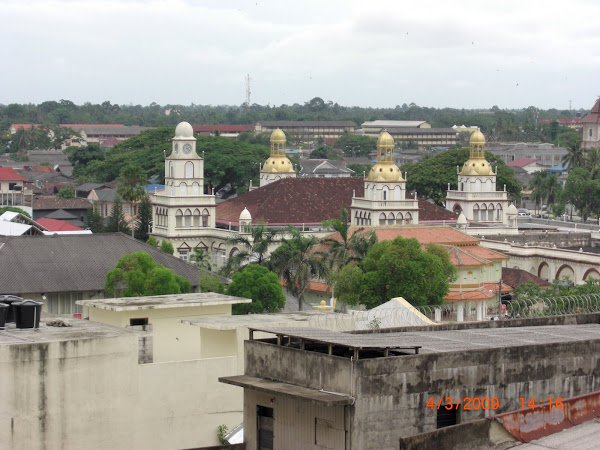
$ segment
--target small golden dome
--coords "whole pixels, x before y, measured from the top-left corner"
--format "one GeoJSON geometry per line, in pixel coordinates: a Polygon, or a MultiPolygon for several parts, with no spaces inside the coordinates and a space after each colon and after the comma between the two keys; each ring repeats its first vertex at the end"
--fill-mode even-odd
{"type": "Polygon", "coordinates": [[[320,305],[322,306],[326,306],[326,304],[325,300],[321,300],[320,305]]]}
{"type": "Polygon", "coordinates": [[[270,138],[270,142],[273,143],[282,144],[286,143],[286,137],[284,133],[281,129],[277,128],[277,129],[273,131],[270,138]]]}
{"type": "Polygon", "coordinates": [[[478,130],[473,133],[472,134],[470,138],[470,144],[473,145],[484,145],[485,143],[485,138],[483,134],[480,130],[478,130]]]}
{"type": "Polygon", "coordinates": [[[261,172],[276,173],[296,173],[291,162],[287,157],[283,156],[273,156],[268,158],[262,168],[261,172]]]}
{"type": "Polygon", "coordinates": [[[394,140],[392,136],[385,130],[383,130],[380,134],[380,135],[377,141],[377,147],[394,147],[394,140]]]}
{"type": "Polygon", "coordinates": [[[393,182],[404,181],[404,180],[398,167],[394,164],[376,163],[371,169],[367,177],[367,181],[380,181],[393,182]]]}
{"type": "Polygon", "coordinates": [[[494,173],[490,164],[487,160],[479,158],[481,159],[470,159],[465,162],[461,171],[461,175],[493,175],[494,173]]]}

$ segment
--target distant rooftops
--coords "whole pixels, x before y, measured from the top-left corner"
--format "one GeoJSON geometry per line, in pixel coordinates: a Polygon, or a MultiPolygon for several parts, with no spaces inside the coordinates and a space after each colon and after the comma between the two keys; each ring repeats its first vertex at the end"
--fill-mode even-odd
{"type": "Polygon", "coordinates": [[[519,158],[508,163],[507,166],[512,167],[524,167],[534,163],[538,161],[537,160],[536,158],[519,158]]]}
{"type": "Polygon", "coordinates": [[[22,181],[26,180],[24,177],[16,173],[13,168],[7,167],[0,167],[0,180],[5,181],[22,181]]]}
{"type": "Polygon", "coordinates": [[[365,122],[361,125],[363,129],[364,128],[420,128],[424,126],[430,126],[428,122],[420,120],[415,121],[405,120],[376,120],[369,122],[365,122]]]}

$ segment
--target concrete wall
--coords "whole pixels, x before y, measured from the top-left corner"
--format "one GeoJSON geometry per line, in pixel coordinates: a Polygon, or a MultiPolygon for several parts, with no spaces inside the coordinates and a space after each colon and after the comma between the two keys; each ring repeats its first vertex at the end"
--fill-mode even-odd
{"type": "Polygon", "coordinates": [[[507,237],[485,236],[483,232],[481,238],[503,242],[506,238],[507,242],[523,245],[545,247],[551,248],[555,246],[559,248],[570,247],[588,247],[592,246],[592,241],[590,232],[533,232],[507,237]]]}
{"type": "Polygon", "coordinates": [[[218,424],[226,424],[231,428],[242,421],[242,397],[238,388],[218,383],[218,377],[237,373],[237,359],[232,357],[148,364],[138,364],[138,333],[124,336],[67,341],[10,345],[0,345],[0,448],[7,449],[146,449],[189,448],[219,444],[216,437],[218,424]]]}

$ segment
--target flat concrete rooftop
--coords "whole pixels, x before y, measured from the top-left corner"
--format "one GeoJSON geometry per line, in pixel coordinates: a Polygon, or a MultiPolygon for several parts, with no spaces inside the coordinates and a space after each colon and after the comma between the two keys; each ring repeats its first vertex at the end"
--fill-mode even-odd
{"type": "Polygon", "coordinates": [[[178,294],[154,296],[117,298],[90,300],[80,300],[76,302],[79,305],[112,311],[127,311],[151,309],[156,309],[211,306],[228,304],[251,303],[252,299],[230,296],[217,293],[208,292],[206,293],[198,293],[178,294]]]}
{"type": "Polygon", "coordinates": [[[358,334],[340,332],[311,328],[303,328],[251,327],[252,330],[319,343],[349,348],[368,349],[386,349],[420,347],[419,353],[425,354],[473,350],[482,349],[573,342],[591,340],[600,340],[600,324],[584,324],[580,325],[559,325],[469,329],[460,330],[416,331],[358,334]]]}
{"type": "Polygon", "coordinates": [[[140,334],[130,329],[110,326],[105,324],[79,319],[62,319],[71,327],[56,327],[46,325],[46,322],[56,317],[41,315],[40,326],[38,329],[16,329],[14,323],[5,324],[7,325],[5,330],[0,330],[0,346],[7,345],[68,341],[111,337],[140,334]]]}
{"type": "Polygon", "coordinates": [[[292,323],[300,323],[304,324],[314,319],[319,319],[315,316],[323,316],[328,313],[316,311],[302,311],[304,312],[292,313],[256,314],[251,314],[227,316],[214,316],[203,318],[187,319],[183,319],[179,322],[203,328],[218,330],[233,330],[240,327],[273,326],[288,326],[292,323]]]}

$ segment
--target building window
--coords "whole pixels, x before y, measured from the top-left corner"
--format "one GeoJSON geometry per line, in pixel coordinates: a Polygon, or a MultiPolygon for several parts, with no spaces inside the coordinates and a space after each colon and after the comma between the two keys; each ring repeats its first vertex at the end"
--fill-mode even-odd
{"type": "Polygon", "coordinates": [[[273,408],[257,405],[256,409],[257,429],[257,448],[263,450],[274,450],[274,419],[273,408]]]}
{"type": "Polygon", "coordinates": [[[143,326],[148,325],[148,318],[131,318],[130,321],[130,326],[143,326]]]}
{"type": "Polygon", "coordinates": [[[442,405],[437,411],[437,429],[455,425],[457,424],[457,411],[456,407],[453,407],[448,410],[446,407],[448,405],[442,405]]]}
{"type": "Polygon", "coordinates": [[[193,178],[194,176],[194,167],[192,162],[188,161],[185,165],[185,178],[193,178]]]}
{"type": "Polygon", "coordinates": [[[123,212],[128,214],[130,209],[131,208],[127,205],[126,205],[124,206],[123,207],[123,212]]]}
{"type": "Polygon", "coordinates": [[[186,250],[179,250],[179,258],[183,260],[184,261],[188,261],[189,252],[186,250]]]}

